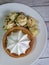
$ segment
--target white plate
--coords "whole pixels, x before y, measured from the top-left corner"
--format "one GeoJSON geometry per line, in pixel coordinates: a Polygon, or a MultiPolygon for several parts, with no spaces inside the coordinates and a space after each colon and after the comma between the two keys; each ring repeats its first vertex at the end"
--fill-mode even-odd
{"type": "Polygon", "coordinates": [[[39,33],[38,37],[37,35],[37,40],[36,45],[34,49],[35,50],[31,50],[33,51],[27,56],[22,58],[17,59],[19,58],[12,58],[8,56],[5,52],[2,47],[2,39],[4,32],[5,31],[0,28],[0,65],[30,65],[31,64],[38,59],[41,54],[41,53],[45,48],[47,40],[47,31],[44,21],[40,15],[33,9],[23,4],[15,3],[9,3],[7,4],[0,5],[0,27],[4,26],[3,25],[4,17],[3,19],[4,15],[5,15],[11,11],[17,11],[26,13],[26,14],[31,16],[38,20],[39,24],[38,22],[40,32],[39,33]]]}

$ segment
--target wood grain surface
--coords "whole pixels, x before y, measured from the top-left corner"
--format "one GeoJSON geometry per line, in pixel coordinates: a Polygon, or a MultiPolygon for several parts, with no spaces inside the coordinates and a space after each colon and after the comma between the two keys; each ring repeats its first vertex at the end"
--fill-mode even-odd
{"type": "MultiPolygon", "coordinates": [[[[38,12],[39,12],[39,13],[43,18],[46,24],[48,33],[47,44],[46,48],[44,52],[39,59],[39,61],[38,61],[33,65],[49,65],[49,0],[0,0],[0,6],[1,4],[10,3],[22,3],[27,5],[33,8],[38,12]]],[[[1,65],[1,64],[0,63],[0,65],[1,65]]]]}

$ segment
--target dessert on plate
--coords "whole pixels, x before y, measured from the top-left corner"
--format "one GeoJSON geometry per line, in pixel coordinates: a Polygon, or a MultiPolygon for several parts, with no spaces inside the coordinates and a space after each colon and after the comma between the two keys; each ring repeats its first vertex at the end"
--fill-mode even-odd
{"type": "Polygon", "coordinates": [[[33,46],[34,42],[34,36],[33,38],[32,33],[25,28],[23,27],[13,27],[13,28],[9,30],[4,34],[3,41],[3,47],[6,52],[9,56],[14,57],[16,58],[25,56],[29,54],[33,46]]]}
{"type": "Polygon", "coordinates": [[[26,56],[27,55],[30,53],[33,47],[35,39],[38,34],[38,24],[37,20],[30,16],[25,14],[26,13],[20,12],[12,12],[8,14],[5,18],[5,23],[3,27],[5,31],[6,29],[6,31],[3,37],[3,47],[6,52],[9,56],[17,58],[26,56]]]}

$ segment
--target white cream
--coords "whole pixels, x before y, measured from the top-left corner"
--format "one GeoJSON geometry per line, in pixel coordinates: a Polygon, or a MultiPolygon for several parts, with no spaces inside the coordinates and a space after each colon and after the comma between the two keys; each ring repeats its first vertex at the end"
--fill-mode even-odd
{"type": "Polygon", "coordinates": [[[21,30],[16,33],[12,32],[10,36],[7,37],[7,49],[9,49],[11,53],[15,53],[19,55],[23,53],[25,54],[26,50],[30,47],[29,45],[30,41],[28,37],[28,34],[23,34],[21,30]]]}

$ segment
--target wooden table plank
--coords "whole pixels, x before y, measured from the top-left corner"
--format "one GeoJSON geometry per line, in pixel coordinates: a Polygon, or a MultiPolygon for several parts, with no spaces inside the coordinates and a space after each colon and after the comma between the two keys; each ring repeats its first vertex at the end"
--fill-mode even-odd
{"type": "Polygon", "coordinates": [[[31,6],[38,6],[45,5],[43,6],[48,5],[49,5],[49,0],[0,0],[0,4],[10,2],[17,2],[25,4],[31,6]]]}

